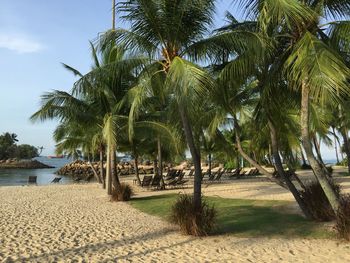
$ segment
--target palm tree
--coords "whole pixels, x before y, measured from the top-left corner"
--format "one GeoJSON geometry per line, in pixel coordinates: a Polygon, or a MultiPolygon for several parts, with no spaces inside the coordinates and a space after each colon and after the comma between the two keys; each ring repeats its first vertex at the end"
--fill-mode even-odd
{"type": "Polygon", "coordinates": [[[191,102],[205,91],[207,85],[211,83],[210,77],[199,67],[186,58],[194,57],[194,50],[195,42],[203,38],[208,31],[213,22],[214,6],[215,0],[177,1],[155,0],[146,1],[137,0],[133,1],[122,1],[118,6],[121,12],[123,13],[122,18],[130,22],[131,26],[130,31],[121,29],[109,32],[109,34],[105,35],[103,43],[109,43],[116,40],[125,44],[127,48],[134,51],[138,51],[149,55],[153,69],[161,67],[156,71],[152,71],[151,76],[160,74],[164,76],[162,86],[168,93],[172,93],[177,103],[177,110],[179,114],[188,146],[190,150],[195,167],[194,196],[194,209],[200,209],[201,199],[201,175],[200,152],[199,147],[196,145],[192,127],[189,117],[189,111],[191,102]]]}
{"type": "MultiPolygon", "coordinates": [[[[315,175],[322,187],[334,210],[337,211],[338,206],[338,202],[334,192],[331,188],[327,175],[322,166],[317,160],[313,153],[309,127],[310,101],[316,104],[321,104],[326,101],[333,102],[340,99],[339,94],[345,94],[348,89],[347,79],[349,76],[349,70],[340,55],[336,51],[328,39],[337,38],[348,43],[343,29],[341,33],[334,31],[327,35],[326,26],[321,24],[322,18],[329,19],[336,17],[346,17],[350,9],[350,5],[348,1],[303,1],[293,0],[289,1],[283,0],[270,1],[266,0],[237,0],[236,2],[247,5],[246,11],[256,17],[260,30],[263,35],[268,37],[277,33],[284,42],[283,49],[278,52],[281,63],[279,69],[283,65],[285,69],[285,74],[289,87],[301,91],[301,109],[300,118],[302,143],[306,153],[309,162],[313,169],[315,175]]],[[[331,25],[336,27],[340,24],[344,25],[345,22],[336,22],[331,25]]]]}

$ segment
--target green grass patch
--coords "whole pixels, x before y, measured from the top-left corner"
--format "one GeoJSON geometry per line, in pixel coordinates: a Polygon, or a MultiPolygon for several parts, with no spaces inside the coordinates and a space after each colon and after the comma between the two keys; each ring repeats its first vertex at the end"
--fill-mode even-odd
{"type": "MultiPolygon", "coordinates": [[[[267,201],[257,200],[231,199],[215,197],[205,197],[209,202],[214,205],[218,213],[216,230],[214,234],[233,234],[237,236],[246,237],[276,236],[291,237],[324,238],[331,238],[334,236],[330,231],[326,229],[324,224],[310,221],[297,214],[292,214],[287,212],[291,203],[287,201],[267,201]]],[[[169,216],[171,207],[177,197],[176,193],[172,194],[133,199],[129,202],[132,206],[146,213],[160,217],[167,220],[169,216]]]]}
{"type": "Polygon", "coordinates": [[[347,172],[337,172],[336,175],[343,176],[349,176],[349,173],[347,172]]]}

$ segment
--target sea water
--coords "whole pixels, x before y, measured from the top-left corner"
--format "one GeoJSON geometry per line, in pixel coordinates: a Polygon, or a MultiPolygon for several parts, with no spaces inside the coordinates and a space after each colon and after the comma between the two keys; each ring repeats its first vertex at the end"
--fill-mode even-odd
{"type": "MultiPolygon", "coordinates": [[[[28,185],[28,176],[37,176],[37,185],[45,185],[50,184],[52,180],[56,177],[55,172],[60,168],[71,161],[71,159],[65,158],[53,158],[51,159],[47,157],[38,157],[34,159],[48,165],[56,168],[42,169],[0,169],[0,186],[7,186],[24,185],[28,185]]],[[[70,183],[73,181],[71,177],[67,176],[63,176],[59,183],[65,184],[70,183]]]]}

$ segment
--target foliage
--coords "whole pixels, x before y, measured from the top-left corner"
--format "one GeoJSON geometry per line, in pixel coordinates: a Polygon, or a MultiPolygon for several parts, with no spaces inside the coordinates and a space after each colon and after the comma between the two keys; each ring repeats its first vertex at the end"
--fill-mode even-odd
{"type": "Polygon", "coordinates": [[[111,201],[129,201],[134,194],[134,192],[132,188],[129,184],[123,183],[122,182],[118,188],[113,190],[112,193],[111,197],[111,201]]]}
{"type": "Polygon", "coordinates": [[[190,235],[199,236],[205,236],[212,232],[216,224],[216,220],[217,212],[214,206],[210,206],[208,202],[202,198],[201,201],[201,208],[197,211],[195,210],[193,204],[193,196],[184,194],[181,194],[177,199],[171,208],[170,221],[178,225],[183,233],[190,235]]]}
{"type": "Polygon", "coordinates": [[[15,143],[19,141],[17,139],[17,135],[13,133],[12,134],[8,132],[7,132],[2,135],[0,135],[0,160],[11,159],[11,158],[22,159],[30,159],[38,156],[38,150],[36,147],[26,144],[18,145],[15,143]]]}
{"type": "Polygon", "coordinates": [[[23,159],[30,159],[38,156],[38,148],[35,147],[31,145],[26,144],[22,144],[17,146],[16,154],[16,158],[23,159]]]}
{"type": "Polygon", "coordinates": [[[338,210],[336,218],[336,225],[335,227],[338,233],[339,237],[340,237],[348,241],[350,241],[350,195],[348,194],[341,197],[339,210],[338,210]]]}

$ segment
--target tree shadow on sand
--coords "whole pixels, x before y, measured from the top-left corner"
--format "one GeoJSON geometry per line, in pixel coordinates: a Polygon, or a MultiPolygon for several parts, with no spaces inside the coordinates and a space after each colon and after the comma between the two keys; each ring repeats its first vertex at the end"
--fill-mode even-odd
{"type": "MultiPolygon", "coordinates": [[[[48,262],[48,258],[69,258],[68,254],[73,255],[69,257],[74,257],[74,255],[82,255],[82,257],[88,256],[96,254],[101,254],[106,251],[115,249],[117,247],[122,247],[134,244],[136,242],[146,242],[150,240],[162,237],[174,232],[174,229],[171,228],[167,228],[162,230],[154,232],[150,232],[143,235],[141,235],[124,238],[120,240],[111,241],[89,244],[84,246],[74,247],[64,249],[47,253],[43,253],[39,255],[35,255],[28,257],[24,258],[19,255],[20,260],[24,262],[27,261],[31,262],[34,261],[44,261],[48,262]]],[[[121,256],[115,255],[116,256],[107,260],[118,260],[125,259],[137,256],[146,255],[158,251],[162,251],[174,247],[183,245],[192,241],[192,239],[187,239],[187,240],[168,245],[157,247],[152,249],[148,249],[141,252],[130,253],[130,254],[121,256]]]]}

